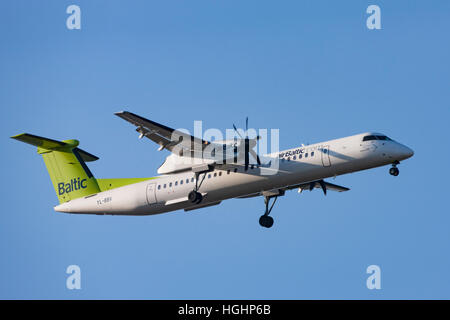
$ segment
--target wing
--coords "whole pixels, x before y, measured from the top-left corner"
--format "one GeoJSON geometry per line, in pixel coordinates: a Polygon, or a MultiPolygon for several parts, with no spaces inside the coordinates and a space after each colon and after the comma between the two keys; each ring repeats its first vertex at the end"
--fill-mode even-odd
{"type": "Polygon", "coordinates": [[[190,153],[194,157],[196,152],[201,152],[207,146],[211,144],[210,142],[197,138],[185,133],[147,119],[133,113],[125,111],[114,113],[121,118],[129,122],[137,127],[136,131],[140,133],[140,138],[145,137],[159,145],[159,150],[165,149],[178,154],[184,153],[185,155],[190,153]]]}
{"type": "Polygon", "coordinates": [[[298,189],[300,193],[304,190],[311,190],[311,191],[315,188],[321,188],[326,195],[326,191],[329,190],[340,192],[349,191],[350,189],[346,187],[341,186],[330,183],[323,180],[319,180],[306,183],[288,186],[283,188],[276,189],[264,191],[243,196],[237,197],[241,199],[256,197],[259,196],[266,196],[271,197],[280,196],[284,195],[286,190],[298,189]]]}
{"type": "MultiPolygon", "coordinates": [[[[165,174],[188,170],[198,171],[207,164],[217,169],[225,170],[236,167],[244,167],[247,171],[248,163],[244,163],[244,159],[250,159],[250,157],[245,157],[245,144],[240,144],[239,148],[234,145],[234,141],[222,142],[210,142],[190,135],[179,130],[176,130],[127,111],[122,111],[114,114],[136,126],[136,131],[140,134],[140,138],[145,137],[159,145],[159,151],[166,149],[172,152],[173,157],[169,156],[164,163],[158,170],[158,173],[165,174]],[[177,157],[183,157],[181,163],[177,157]],[[197,159],[203,160],[197,163],[197,159]],[[234,160],[239,158],[239,162],[234,160]]],[[[255,151],[249,150],[250,155],[255,151]]],[[[257,155],[255,160],[259,161],[257,155]]]]}
{"type": "Polygon", "coordinates": [[[318,181],[314,181],[307,183],[301,184],[287,187],[286,190],[296,189],[298,188],[300,192],[304,190],[308,190],[312,191],[315,188],[321,188],[324,192],[326,195],[326,191],[329,190],[340,192],[349,191],[350,189],[346,187],[341,186],[330,183],[323,180],[316,180],[318,181]]]}

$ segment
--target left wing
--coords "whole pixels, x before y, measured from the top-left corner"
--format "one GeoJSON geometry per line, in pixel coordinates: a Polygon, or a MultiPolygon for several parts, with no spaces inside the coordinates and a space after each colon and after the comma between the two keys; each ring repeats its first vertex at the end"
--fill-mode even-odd
{"type": "MultiPolygon", "coordinates": [[[[242,166],[247,170],[250,163],[250,155],[252,155],[259,164],[261,164],[259,158],[253,149],[258,139],[239,139],[239,148],[234,141],[210,142],[190,135],[184,132],[177,130],[171,128],[127,111],[116,112],[116,115],[137,127],[136,131],[140,134],[139,138],[146,137],[159,145],[159,151],[166,149],[173,153],[173,157],[169,156],[164,164],[160,168],[158,172],[164,174],[194,169],[198,163],[195,159],[203,159],[199,164],[207,164],[218,169],[224,170],[238,166],[242,166]],[[178,157],[188,157],[181,162],[181,166],[178,157]],[[238,158],[245,161],[236,161],[238,158]]],[[[199,165],[200,169],[204,165],[199,165]]],[[[201,170],[197,168],[196,171],[201,170]]]]}
{"type": "Polygon", "coordinates": [[[133,113],[126,111],[122,111],[114,114],[129,122],[137,127],[136,131],[140,134],[140,138],[145,137],[151,140],[159,145],[159,150],[167,149],[168,150],[179,155],[183,151],[185,155],[190,154],[194,156],[196,152],[202,152],[204,148],[211,144],[211,142],[200,139],[180,131],[147,119],[133,113]]]}

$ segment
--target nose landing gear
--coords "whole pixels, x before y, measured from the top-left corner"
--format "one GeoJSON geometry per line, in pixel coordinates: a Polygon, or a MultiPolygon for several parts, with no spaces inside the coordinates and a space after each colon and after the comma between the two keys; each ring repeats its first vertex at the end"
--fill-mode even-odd
{"type": "Polygon", "coordinates": [[[398,176],[399,174],[399,168],[398,170],[397,166],[399,163],[400,162],[396,161],[391,165],[393,166],[389,169],[389,173],[393,176],[398,176]]]}
{"type": "Polygon", "coordinates": [[[265,195],[264,201],[265,199],[265,203],[266,209],[264,215],[261,216],[259,220],[259,224],[263,227],[267,228],[271,228],[272,227],[274,223],[274,219],[270,216],[269,215],[271,212],[277,200],[278,196],[273,197],[274,199],[274,200],[269,209],[269,206],[270,200],[272,197],[266,196],[265,195]]]}

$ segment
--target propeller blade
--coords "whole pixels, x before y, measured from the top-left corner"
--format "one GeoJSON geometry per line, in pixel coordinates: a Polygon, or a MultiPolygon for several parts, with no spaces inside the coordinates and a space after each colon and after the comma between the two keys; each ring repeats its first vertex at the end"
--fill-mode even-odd
{"type": "Polygon", "coordinates": [[[251,150],[249,151],[252,156],[257,160],[258,165],[261,165],[261,163],[259,155],[257,155],[255,151],[253,149],[249,149],[251,150]]]}
{"type": "MultiPolygon", "coordinates": [[[[249,167],[250,158],[249,160],[250,153],[254,158],[255,158],[259,166],[260,164],[261,166],[261,162],[260,158],[253,149],[250,148],[250,140],[248,136],[249,119],[248,115],[246,118],[245,125],[245,135],[246,137],[244,138],[237,129],[237,128],[233,123],[233,127],[235,131],[242,140],[244,140],[244,148],[245,170],[247,171],[249,167]]],[[[252,143],[253,142],[260,140],[261,138],[262,137],[258,136],[254,139],[252,139],[252,143]]]]}
{"type": "Polygon", "coordinates": [[[247,171],[249,166],[249,155],[250,151],[249,144],[249,140],[247,137],[245,140],[245,148],[244,152],[245,160],[245,171],[247,171]]]}
{"type": "Polygon", "coordinates": [[[241,135],[234,124],[233,123],[233,127],[235,131],[239,136],[242,140],[243,139],[242,135],[241,135]]]}
{"type": "Polygon", "coordinates": [[[309,189],[311,192],[314,188],[316,184],[315,180],[314,182],[311,182],[309,188],[309,189]]]}
{"type": "Polygon", "coordinates": [[[326,196],[327,192],[327,190],[325,182],[322,180],[320,180],[319,183],[323,191],[325,196],[326,196]]]}

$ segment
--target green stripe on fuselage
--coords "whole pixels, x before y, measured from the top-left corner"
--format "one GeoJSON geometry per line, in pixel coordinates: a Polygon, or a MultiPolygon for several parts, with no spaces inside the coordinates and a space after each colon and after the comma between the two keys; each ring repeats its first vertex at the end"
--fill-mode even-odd
{"type": "Polygon", "coordinates": [[[157,177],[151,177],[149,178],[121,178],[101,179],[97,179],[97,182],[101,191],[105,191],[117,188],[124,186],[141,182],[154,179],[157,179],[157,177]]]}

